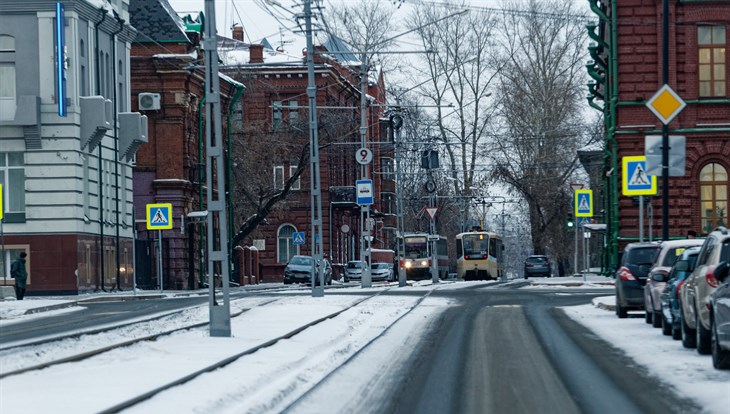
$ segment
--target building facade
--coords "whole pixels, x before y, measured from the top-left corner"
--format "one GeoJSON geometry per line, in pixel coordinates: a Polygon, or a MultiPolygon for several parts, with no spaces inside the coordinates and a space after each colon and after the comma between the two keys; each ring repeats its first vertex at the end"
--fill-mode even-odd
{"type": "MultiPolygon", "coordinates": [[[[256,152],[255,143],[267,143],[268,154],[260,154],[257,159],[247,158],[249,164],[254,163],[263,173],[265,183],[256,188],[261,195],[268,189],[276,191],[284,188],[284,184],[297,170],[300,163],[308,167],[291,186],[288,196],[267,214],[266,221],[260,225],[242,242],[258,249],[262,278],[266,281],[282,281],[284,266],[294,254],[311,254],[311,215],[310,172],[306,147],[309,141],[306,55],[302,53],[290,54],[270,49],[261,44],[244,43],[242,28],[236,27],[231,38],[219,38],[219,48],[224,64],[220,70],[246,86],[241,108],[242,126],[233,139],[245,144],[248,150],[256,152]],[[305,232],[305,244],[293,244],[293,234],[305,232]]],[[[314,57],[317,92],[320,169],[321,174],[323,247],[325,256],[331,260],[337,273],[348,260],[359,259],[360,244],[363,239],[360,229],[360,211],[355,199],[355,183],[361,176],[360,164],[355,161],[356,151],[361,147],[360,130],[360,64],[355,59],[354,66],[342,63],[341,52],[329,54],[332,43],[318,48],[314,57]]],[[[373,71],[367,75],[367,147],[373,152],[373,162],[368,167],[368,177],[373,179],[375,197],[370,224],[374,247],[390,247],[395,241],[395,185],[392,167],[392,144],[385,119],[385,89],[382,74],[373,71]]],[[[245,209],[237,210],[234,229],[253,212],[245,209]]],[[[248,183],[238,183],[250,187],[252,174],[247,174],[248,183]]]]}
{"type": "MultiPolygon", "coordinates": [[[[205,85],[205,69],[202,65],[203,53],[201,49],[201,15],[194,19],[187,15],[185,21],[175,12],[166,0],[130,0],[130,20],[138,33],[131,46],[131,106],[148,117],[148,143],[141,146],[136,156],[133,173],[137,265],[135,271],[138,287],[150,289],[195,289],[207,283],[205,276],[206,263],[205,218],[199,214],[206,211],[207,190],[206,186],[205,85]],[[159,231],[147,230],[147,205],[172,204],[172,229],[159,231]],[[162,273],[158,275],[157,260],[162,260],[162,273]],[[162,255],[158,257],[160,238],[162,255]]],[[[219,78],[222,114],[223,140],[228,143],[228,122],[234,114],[229,110],[243,92],[243,85],[225,76],[219,78]]]]}
{"type": "MultiPolygon", "coordinates": [[[[654,211],[643,234],[653,233],[655,240],[662,236],[662,186],[667,185],[669,190],[668,232],[671,238],[685,237],[690,230],[703,235],[718,226],[727,226],[730,161],[730,68],[726,51],[730,36],[727,24],[730,19],[730,3],[717,1],[669,1],[667,50],[668,84],[687,105],[668,125],[669,135],[686,136],[685,172],[683,176],[671,176],[665,184],[659,176],[658,193],[647,200],[654,211]]],[[[663,0],[632,0],[620,1],[591,1],[591,8],[598,17],[598,24],[589,24],[589,35],[593,42],[589,48],[592,60],[586,67],[594,81],[590,85],[589,104],[604,113],[606,132],[605,161],[607,222],[607,266],[616,265],[621,244],[639,239],[639,208],[633,197],[622,196],[622,157],[643,155],[646,135],[662,135],[662,122],[645,105],[663,85],[663,0]]]]}
{"type": "Polygon", "coordinates": [[[105,2],[74,0],[60,3],[43,1],[3,1],[0,7],[0,183],[2,187],[2,284],[13,284],[8,278],[10,262],[21,251],[28,252],[28,294],[63,293],[75,294],[86,291],[124,289],[132,287],[133,257],[132,174],[131,161],[137,148],[145,139],[144,120],[139,114],[129,113],[129,48],[136,31],[129,25],[128,0],[105,2]]]}

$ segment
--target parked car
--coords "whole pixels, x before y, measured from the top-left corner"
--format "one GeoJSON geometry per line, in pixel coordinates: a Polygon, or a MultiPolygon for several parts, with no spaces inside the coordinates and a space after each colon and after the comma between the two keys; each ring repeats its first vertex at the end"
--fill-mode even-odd
{"type": "Polygon", "coordinates": [[[372,281],[393,281],[393,271],[391,265],[387,263],[372,263],[371,268],[371,275],[372,281]]]}
{"type": "Polygon", "coordinates": [[[620,318],[626,318],[629,310],[644,310],[644,294],[643,290],[646,283],[647,276],[656,255],[658,247],[658,243],[652,242],[639,242],[637,243],[629,243],[624,249],[621,259],[620,266],[615,275],[616,306],[615,307],[616,315],[620,318]]]}
{"type": "Polygon", "coordinates": [[[724,227],[718,227],[715,231],[711,232],[705,240],[698,255],[695,268],[680,289],[682,340],[683,346],[690,348],[696,347],[699,354],[709,354],[711,350],[710,314],[708,309],[710,295],[718,286],[718,282],[713,273],[715,266],[722,262],[730,261],[730,231],[724,227]]]}
{"type": "Polygon", "coordinates": [[[679,256],[689,247],[702,246],[704,239],[685,239],[681,240],[674,240],[664,241],[660,243],[658,251],[644,287],[645,315],[645,322],[652,323],[654,327],[662,327],[661,305],[660,296],[664,289],[669,278],[669,272],[679,256]]]}
{"type": "Polygon", "coordinates": [[[730,262],[726,261],[714,267],[713,274],[719,284],[715,290],[710,296],[710,314],[711,348],[713,366],[718,369],[730,369],[730,278],[728,278],[730,266],[730,262]]]}
{"type": "Polygon", "coordinates": [[[528,256],[524,263],[524,278],[527,279],[531,276],[537,276],[541,275],[546,277],[550,277],[552,273],[552,267],[550,261],[548,257],[543,255],[532,255],[528,256]]]}
{"type": "MultiPolygon", "coordinates": [[[[301,283],[311,284],[313,265],[313,259],[311,256],[297,255],[290,259],[284,271],[284,284],[301,283]]],[[[325,259],[323,259],[324,267],[324,277],[326,285],[331,285],[332,281],[332,268],[329,262],[325,259]]],[[[315,278],[315,285],[319,285],[319,280],[315,278]]]]}
{"type": "Polygon", "coordinates": [[[660,298],[662,310],[662,324],[663,334],[667,335],[671,335],[673,339],[677,340],[681,339],[681,311],[679,303],[679,289],[694,268],[697,257],[700,250],[699,246],[686,249],[680,256],[671,269],[669,273],[669,278],[660,298]]]}
{"type": "Polygon", "coordinates": [[[362,279],[362,262],[358,261],[349,261],[346,266],[344,276],[346,282],[356,280],[358,281],[362,279]]]}

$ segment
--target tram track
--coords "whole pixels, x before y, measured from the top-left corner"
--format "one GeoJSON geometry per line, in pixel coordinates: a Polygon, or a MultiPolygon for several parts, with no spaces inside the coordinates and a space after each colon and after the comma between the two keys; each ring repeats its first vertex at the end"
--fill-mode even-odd
{"type": "MultiPolygon", "coordinates": [[[[131,339],[121,340],[107,345],[93,347],[77,353],[12,370],[0,373],[0,379],[69,362],[81,361],[112,350],[126,347],[146,341],[154,341],[161,337],[188,330],[203,327],[209,325],[209,321],[202,321],[188,324],[142,336],[138,336],[131,339]]],[[[69,334],[45,338],[39,340],[12,345],[0,349],[0,356],[6,360],[20,356],[23,349],[34,347],[52,346],[65,341],[80,341],[83,336],[101,335],[129,327],[147,324],[157,321],[161,321],[167,318],[174,318],[197,308],[202,308],[207,305],[201,305],[195,307],[168,312],[145,319],[76,332],[69,334]]],[[[231,314],[232,319],[252,309],[249,306],[231,314]]],[[[263,306],[275,302],[276,298],[254,305],[263,306]]],[[[37,355],[40,351],[34,351],[37,355]]]]}
{"type": "MultiPolygon", "coordinates": [[[[206,374],[212,373],[244,359],[265,349],[270,348],[282,341],[297,340],[298,335],[302,335],[312,328],[334,320],[350,311],[348,318],[356,319],[361,312],[360,318],[368,318],[369,308],[359,309],[365,302],[377,298],[383,291],[361,298],[341,309],[301,325],[283,334],[256,345],[236,354],[229,356],[188,374],[167,382],[127,400],[100,411],[102,413],[115,413],[127,410],[145,412],[151,409],[147,406],[141,407],[145,402],[153,398],[158,399],[175,398],[164,394],[183,384],[196,380],[206,374]]],[[[302,373],[294,375],[296,384],[291,384],[287,388],[295,390],[296,398],[286,408],[296,404],[312,390],[325,382],[342,367],[336,367],[331,371],[307,385],[300,384],[301,377],[307,377],[306,371],[312,367],[313,362],[305,362],[298,360],[293,371],[302,373]]],[[[359,345],[357,350],[347,355],[345,359],[337,363],[346,365],[365,349],[384,335],[395,325],[420,305],[432,292],[428,291],[413,300],[408,309],[389,321],[386,327],[378,326],[379,333],[369,338],[359,345]]],[[[306,360],[322,358],[328,358],[329,346],[315,346],[319,355],[313,355],[306,351],[302,351],[306,360]]],[[[340,339],[344,341],[351,333],[346,334],[342,333],[340,339]]],[[[250,396],[250,392],[256,390],[248,389],[243,393],[250,396]]],[[[279,373],[270,373],[275,378],[279,373]]],[[[325,325],[318,328],[325,329],[325,325]]],[[[352,345],[341,345],[347,347],[352,345]]]]}

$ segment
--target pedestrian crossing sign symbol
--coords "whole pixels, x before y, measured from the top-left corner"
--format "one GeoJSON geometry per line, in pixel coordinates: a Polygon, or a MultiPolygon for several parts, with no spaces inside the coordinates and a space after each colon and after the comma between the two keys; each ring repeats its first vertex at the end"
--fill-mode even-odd
{"type": "Polygon", "coordinates": [[[305,244],[305,232],[294,232],[292,238],[292,244],[295,245],[301,245],[305,244]]]}
{"type": "Polygon", "coordinates": [[[574,209],[576,217],[593,217],[593,203],[592,190],[586,190],[580,189],[575,191],[574,200],[574,209]]]}
{"type": "Polygon", "coordinates": [[[172,229],[173,224],[172,221],[172,204],[168,203],[161,204],[146,204],[146,214],[147,230],[163,230],[172,229]]]}
{"type": "Polygon", "coordinates": [[[657,180],[656,176],[646,174],[646,156],[629,156],[622,158],[623,170],[622,168],[623,195],[627,196],[648,195],[653,195],[657,193],[657,180]]]}

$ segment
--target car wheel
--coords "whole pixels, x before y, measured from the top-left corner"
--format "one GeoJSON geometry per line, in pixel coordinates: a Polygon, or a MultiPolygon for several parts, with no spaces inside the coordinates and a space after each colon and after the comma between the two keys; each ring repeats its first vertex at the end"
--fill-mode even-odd
{"type": "Polygon", "coordinates": [[[692,348],[696,347],[696,337],[695,330],[690,328],[686,323],[686,319],[682,316],[681,325],[681,335],[682,343],[685,348],[692,348]]]}
{"type": "Polygon", "coordinates": [[[671,335],[673,340],[681,340],[682,338],[681,328],[677,328],[673,326],[671,335]]]}
{"type": "Polygon", "coordinates": [[[662,333],[663,335],[668,336],[672,335],[672,330],[673,332],[672,326],[666,319],[662,313],[661,316],[661,321],[662,333]]]}
{"type": "Polygon", "coordinates": [[[700,320],[698,319],[696,323],[697,327],[695,331],[697,339],[696,340],[696,348],[698,353],[703,355],[707,355],[711,353],[711,333],[709,330],[705,329],[700,320]]]}
{"type": "Polygon", "coordinates": [[[663,322],[661,312],[653,312],[653,317],[652,326],[656,328],[661,328],[663,322]]]}
{"type": "Polygon", "coordinates": [[[653,318],[653,312],[649,311],[650,310],[645,310],[645,322],[648,324],[652,324],[653,318]]]}
{"type": "Polygon", "coordinates": [[[616,314],[619,318],[623,319],[628,317],[627,310],[621,306],[620,302],[618,299],[615,306],[616,314]]]}
{"type": "Polygon", "coordinates": [[[711,319],[711,340],[712,356],[713,366],[717,369],[730,369],[730,350],[724,350],[720,347],[717,330],[717,326],[715,325],[714,320],[711,319]]]}

